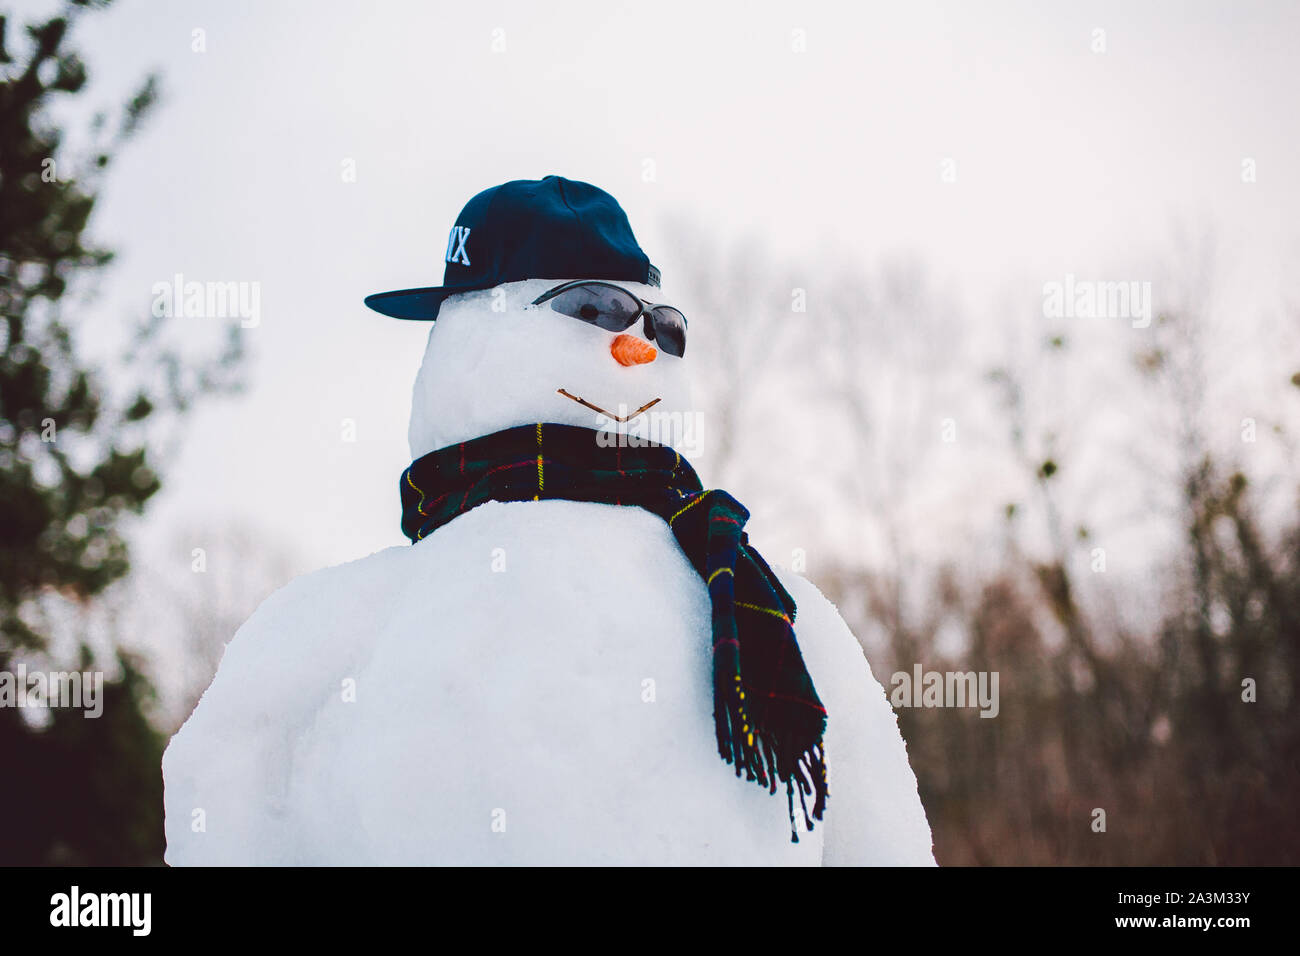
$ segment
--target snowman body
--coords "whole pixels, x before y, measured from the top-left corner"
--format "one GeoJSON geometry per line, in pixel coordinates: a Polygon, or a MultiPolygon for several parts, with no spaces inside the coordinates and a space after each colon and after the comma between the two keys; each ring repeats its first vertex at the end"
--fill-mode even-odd
{"type": "MultiPolygon", "coordinates": [[[[808,669],[830,716],[825,740],[830,794],[826,820],[807,832],[796,800],[799,842],[791,842],[787,798],[740,778],[718,755],[714,731],[709,596],[661,517],[635,507],[550,500],[483,504],[419,541],[297,579],[268,599],[230,642],[213,683],[165,755],[167,861],[172,864],[601,864],[704,865],[933,864],[929,831],[896,718],[853,636],[828,601],[797,574],[779,574],[798,606],[796,633],[808,669]]],[[[443,307],[416,385],[410,437],[413,455],[507,427],[543,420],[594,427],[591,411],[555,395],[556,387],[637,407],[648,389],[671,411],[690,410],[680,364],[616,369],[573,358],[607,348],[608,333],[524,310],[539,284],[517,283],[498,312],[476,296],[443,307]]]]}

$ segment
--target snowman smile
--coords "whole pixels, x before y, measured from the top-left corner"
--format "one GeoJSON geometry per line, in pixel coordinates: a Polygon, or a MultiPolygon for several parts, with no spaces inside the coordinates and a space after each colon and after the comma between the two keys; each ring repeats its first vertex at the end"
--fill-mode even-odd
{"type": "Polygon", "coordinates": [[[619,423],[625,423],[635,418],[661,401],[661,398],[656,398],[642,406],[627,416],[618,416],[578,396],[572,394],[563,388],[558,388],[557,393],[607,417],[619,423]]]}

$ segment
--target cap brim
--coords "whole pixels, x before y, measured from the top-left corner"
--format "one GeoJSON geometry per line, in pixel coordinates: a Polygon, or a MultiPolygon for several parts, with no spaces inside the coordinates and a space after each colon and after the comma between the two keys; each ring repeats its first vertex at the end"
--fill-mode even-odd
{"type": "Polygon", "coordinates": [[[462,287],[444,286],[418,289],[398,290],[373,294],[364,299],[365,305],[373,310],[390,317],[406,320],[431,321],[436,318],[441,304],[446,298],[460,293],[479,290],[480,286],[468,286],[462,287]]]}

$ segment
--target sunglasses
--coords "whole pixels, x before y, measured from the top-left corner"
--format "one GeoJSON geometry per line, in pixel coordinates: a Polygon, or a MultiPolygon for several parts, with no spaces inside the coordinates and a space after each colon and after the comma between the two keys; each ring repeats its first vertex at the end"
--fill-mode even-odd
{"type": "Polygon", "coordinates": [[[686,325],[685,315],[676,308],[646,302],[622,287],[606,282],[594,280],[578,280],[560,285],[546,292],[533,301],[533,307],[548,302],[553,310],[612,332],[623,332],[635,324],[638,319],[643,319],[645,333],[664,353],[679,357],[684,356],[686,325]]]}

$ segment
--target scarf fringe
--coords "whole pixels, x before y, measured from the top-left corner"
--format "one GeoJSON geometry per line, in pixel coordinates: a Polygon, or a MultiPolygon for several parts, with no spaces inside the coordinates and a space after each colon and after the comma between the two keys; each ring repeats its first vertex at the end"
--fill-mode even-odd
{"type": "Polygon", "coordinates": [[[776,794],[778,780],[786,784],[792,843],[799,843],[794,810],[794,793],[798,789],[800,806],[806,828],[810,833],[814,828],[814,820],[822,821],[829,795],[824,750],[818,732],[816,742],[790,754],[788,742],[771,729],[757,730],[735,696],[718,688],[715,694],[715,726],[719,754],[726,763],[734,765],[736,776],[767,787],[770,794],[776,794]],[[807,802],[808,796],[814,796],[811,814],[807,802]]]}

